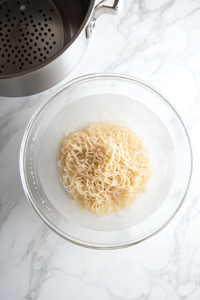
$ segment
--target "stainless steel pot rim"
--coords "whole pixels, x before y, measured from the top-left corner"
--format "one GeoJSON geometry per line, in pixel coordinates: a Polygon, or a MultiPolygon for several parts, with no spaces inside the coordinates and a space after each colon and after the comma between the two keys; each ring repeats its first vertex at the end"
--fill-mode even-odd
{"type": "Polygon", "coordinates": [[[2,79],[18,77],[31,73],[32,73],[45,66],[54,60],[58,57],[60,57],[74,42],[79,36],[82,31],[85,30],[85,29],[88,24],[88,23],[90,20],[94,10],[95,0],[90,0],[90,4],[86,15],[82,24],[79,29],[69,42],[68,42],[66,46],[65,46],[55,54],[52,56],[47,60],[43,62],[38,66],[36,67],[31,68],[33,69],[23,71],[19,73],[14,73],[11,75],[0,75],[0,79],[2,79]]]}
{"type": "Polygon", "coordinates": [[[151,85],[144,81],[135,77],[123,74],[117,73],[91,73],[93,74],[84,75],[71,80],[60,87],[55,92],[49,100],[44,104],[38,110],[32,117],[28,124],[23,137],[20,151],[19,164],[21,179],[25,194],[27,198],[37,213],[40,217],[45,223],[50,228],[57,234],[61,237],[70,242],[76,245],[97,250],[112,250],[126,248],[137,244],[157,234],[169,224],[176,215],[183,203],[187,195],[191,180],[192,175],[193,163],[193,158],[191,144],[189,136],[186,128],[180,116],[166,97],[151,85]],[[164,102],[171,108],[179,120],[185,132],[187,139],[189,148],[190,156],[190,169],[188,181],[181,201],[179,205],[167,222],[162,226],[149,235],[141,238],[140,240],[121,245],[105,245],[101,244],[101,245],[89,243],[86,242],[73,237],[74,236],[67,236],[46,218],[40,211],[34,203],[32,194],[29,189],[25,174],[26,174],[24,160],[24,153],[29,133],[30,130],[35,120],[39,114],[49,102],[53,100],[54,97],[59,95],[63,90],[68,89],[77,85],[81,82],[88,81],[95,79],[102,79],[107,78],[121,79],[135,82],[139,84],[152,91],[161,97],[164,102]]]}

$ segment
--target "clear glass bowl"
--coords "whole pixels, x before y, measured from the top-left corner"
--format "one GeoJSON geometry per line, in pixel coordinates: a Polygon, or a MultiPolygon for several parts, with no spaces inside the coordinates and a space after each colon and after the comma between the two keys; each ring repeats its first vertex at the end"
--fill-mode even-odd
{"type": "Polygon", "coordinates": [[[20,169],[23,188],[28,199],[38,214],[49,227],[61,236],[69,241],[82,246],[101,249],[109,249],[125,247],[136,244],[160,231],[172,218],[181,206],[187,192],[191,176],[192,164],[192,153],[188,135],[181,119],[170,104],[162,94],[146,83],[138,79],[123,75],[105,73],[88,75],[73,80],[65,85],[54,94],[47,102],[31,119],[23,137],[20,154],[20,169]],[[84,128],[94,121],[116,121],[125,121],[132,130],[145,138],[145,142],[150,151],[153,174],[146,192],[133,204],[130,212],[121,211],[121,218],[114,214],[98,217],[87,211],[81,211],[77,204],[67,192],[62,184],[58,167],[58,151],[65,133],[70,129],[79,130],[84,128]]]}

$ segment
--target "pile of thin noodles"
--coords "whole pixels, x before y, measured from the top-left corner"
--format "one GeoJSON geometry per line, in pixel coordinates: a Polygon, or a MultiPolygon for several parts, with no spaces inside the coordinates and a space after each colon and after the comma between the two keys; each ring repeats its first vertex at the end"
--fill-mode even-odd
{"type": "Polygon", "coordinates": [[[95,214],[101,215],[113,212],[117,213],[123,209],[130,210],[131,203],[135,202],[137,196],[146,190],[148,181],[151,175],[151,170],[150,166],[149,153],[148,149],[144,145],[143,138],[134,133],[131,129],[125,126],[117,125],[110,123],[92,123],[88,128],[71,134],[67,134],[59,151],[59,160],[58,164],[61,172],[61,179],[64,185],[67,189],[80,204],[80,208],[86,208],[95,214]]]}

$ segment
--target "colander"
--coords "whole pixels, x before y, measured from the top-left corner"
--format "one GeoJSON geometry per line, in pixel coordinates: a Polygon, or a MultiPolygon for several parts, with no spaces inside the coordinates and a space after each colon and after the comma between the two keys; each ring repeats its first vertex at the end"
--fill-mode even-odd
{"type": "Polygon", "coordinates": [[[104,5],[104,0],[95,6],[95,0],[28,0],[0,0],[0,95],[12,97],[32,95],[43,91],[55,85],[67,76],[74,68],[81,58],[86,49],[90,37],[95,26],[95,22],[98,17],[104,13],[117,14],[121,11],[122,5],[122,0],[115,0],[112,7],[104,5]]]}

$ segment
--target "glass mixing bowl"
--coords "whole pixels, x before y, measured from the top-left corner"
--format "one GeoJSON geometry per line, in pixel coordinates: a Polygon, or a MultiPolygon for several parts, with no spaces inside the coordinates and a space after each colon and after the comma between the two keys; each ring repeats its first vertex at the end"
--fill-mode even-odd
{"type": "Polygon", "coordinates": [[[73,80],[66,84],[55,93],[30,120],[23,138],[20,154],[20,170],[23,187],[28,199],[38,214],[47,225],[58,234],[69,241],[82,246],[100,249],[109,249],[125,247],[136,244],[160,231],[172,218],[179,209],[185,197],[190,182],[192,166],[192,155],[190,143],[186,130],[180,118],[171,105],[162,94],[146,83],[138,79],[129,76],[105,73],[88,75],[73,80]],[[126,122],[133,131],[145,138],[145,143],[150,151],[152,174],[147,190],[132,206],[129,212],[121,211],[120,217],[114,214],[103,216],[96,216],[86,210],[82,211],[65,189],[60,179],[60,173],[58,167],[58,151],[65,134],[69,129],[78,130],[85,128],[93,121],[117,121],[126,122]]]}

